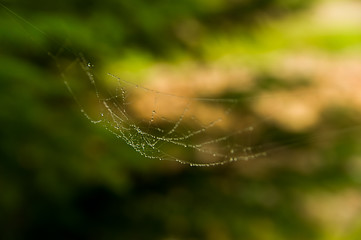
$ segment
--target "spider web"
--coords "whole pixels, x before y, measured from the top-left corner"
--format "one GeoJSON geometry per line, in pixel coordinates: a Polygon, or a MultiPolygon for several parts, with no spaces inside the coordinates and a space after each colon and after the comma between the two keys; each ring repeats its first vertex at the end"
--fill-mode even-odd
{"type": "Polygon", "coordinates": [[[242,114],[239,110],[239,100],[228,98],[207,98],[160,92],[142,85],[135,84],[110,73],[101,79],[97,78],[93,71],[94,66],[86,61],[84,57],[80,57],[76,62],[86,77],[93,95],[93,99],[91,109],[87,109],[68,82],[67,77],[70,67],[63,74],[66,85],[78,103],[83,114],[94,124],[103,126],[117,138],[121,139],[141,155],[147,158],[153,159],[174,161],[192,166],[212,166],[221,165],[232,162],[252,160],[266,155],[262,148],[254,145],[252,138],[257,125],[247,124],[247,121],[242,121],[242,114]],[[104,86],[104,82],[109,82],[108,86],[104,86]],[[92,109],[95,114],[89,114],[92,109]]]}
{"type": "MultiPolygon", "coordinates": [[[[230,162],[245,161],[265,156],[266,152],[251,141],[257,125],[247,124],[238,110],[239,100],[235,99],[213,98],[207,98],[159,92],[150,88],[134,84],[110,73],[105,76],[114,83],[109,87],[104,87],[104,78],[97,79],[93,72],[93,65],[87,62],[83,56],[78,57],[72,50],[54,41],[57,45],[62,46],[56,55],[47,52],[55,61],[61,71],[61,74],[68,89],[80,107],[81,112],[94,124],[102,126],[129,145],[142,156],[153,159],[174,161],[192,166],[211,166],[222,165],[230,162]],[[74,91],[74,86],[84,74],[92,90],[85,89],[85,96],[91,92],[96,101],[91,104],[78,96],[84,94],[74,91]],[[62,71],[61,63],[64,52],[78,58],[62,71]],[[69,84],[70,79],[75,80],[69,84]],[[73,67],[77,65],[81,67],[73,67]]],[[[5,10],[16,19],[48,38],[47,34],[19,15],[0,3],[5,10]]]]}

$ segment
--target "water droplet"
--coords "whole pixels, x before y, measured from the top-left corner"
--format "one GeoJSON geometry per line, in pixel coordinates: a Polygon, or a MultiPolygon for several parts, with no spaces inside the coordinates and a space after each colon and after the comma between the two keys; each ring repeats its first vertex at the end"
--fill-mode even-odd
{"type": "Polygon", "coordinates": [[[231,148],[230,153],[233,154],[234,152],[233,148],[232,150],[231,148]]]}
{"type": "Polygon", "coordinates": [[[88,68],[93,68],[95,66],[89,62],[88,65],[87,63],[88,68]]]}

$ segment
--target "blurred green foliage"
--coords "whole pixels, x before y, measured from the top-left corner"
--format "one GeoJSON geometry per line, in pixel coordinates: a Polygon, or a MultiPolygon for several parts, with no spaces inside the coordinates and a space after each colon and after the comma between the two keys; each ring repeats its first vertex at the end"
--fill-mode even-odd
{"type": "MultiPolygon", "coordinates": [[[[120,56],[131,56],[135,61],[143,56],[151,62],[155,59],[172,60],[179,52],[200,61],[211,57],[202,44],[209,37],[241,31],[244,38],[249,37],[249,47],[242,46],[241,53],[255,53],[275,49],[281,42],[272,33],[255,31],[264,18],[280,18],[291,15],[309,6],[311,1],[259,0],[255,1],[197,0],[174,1],[164,0],[142,1],[118,1],[114,0],[100,1],[37,1],[13,0],[0,2],[17,14],[0,7],[0,137],[0,235],[2,239],[28,239],[45,237],[55,239],[338,239],[324,233],[320,226],[312,221],[302,209],[302,196],[324,191],[333,193],[343,189],[360,187],[360,178],[350,174],[351,159],[361,154],[361,140],[357,131],[347,131],[311,141],[296,148],[298,155],[291,151],[287,157],[291,161],[303,157],[307,168],[311,157],[316,156],[322,160],[316,170],[304,171],[289,166],[261,167],[260,173],[252,173],[252,163],[238,163],[244,165],[236,168],[232,164],[222,167],[205,169],[185,167],[175,163],[156,161],[142,158],[128,146],[103,129],[93,126],[83,117],[63,83],[58,70],[48,53],[55,55],[60,51],[62,55],[57,60],[68,59],[65,65],[74,60],[79,51],[90,58],[94,64],[112,61],[120,56]],[[255,38],[261,47],[257,49],[251,48],[255,38]]],[[[331,109],[325,126],[318,126],[320,132],[330,133],[332,129],[359,123],[344,110],[342,118],[338,109],[331,109]]],[[[337,36],[335,41],[322,42],[325,38],[310,37],[309,42],[333,50],[354,43],[358,33],[353,33],[337,36]]],[[[355,224],[353,230],[342,239],[359,239],[361,224],[355,224]]],[[[230,45],[220,43],[219,52],[235,51],[230,45]]],[[[259,88],[273,84],[260,82],[259,88]]],[[[289,34],[285,31],[284,39],[290,36],[301,36],[289,34]]],[[[306,133],[306,139],[313,133],[306,133]]]]}

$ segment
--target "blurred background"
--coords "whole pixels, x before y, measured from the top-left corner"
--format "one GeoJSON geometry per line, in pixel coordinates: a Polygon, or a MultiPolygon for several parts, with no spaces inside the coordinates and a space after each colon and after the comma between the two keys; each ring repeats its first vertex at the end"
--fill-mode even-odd
{"type": "MultiPolygon", "coordinates": [[[[0,141],[0,235],[2,239],[29,239],[43,237],[55,239],[280,239],[361,239],[361,93],[361,2],[354,0],[268,0],[188,0],[180,1],[158,0],[48,1],[2,0],[0,8],[0,141]],[[205,96],[248,100],[240,106],[246,119],[267,119],[267,125],[251,137],[254,144],[266,146],[263,150],[277,153],[268,157],[207,168],[199,168],[172,162],[145,158],[100,125],[95,125],[85,118],[63,82],[62,74],[84,99],[88,92],[82,92],[78,78],[67,71],[81,54],[86,57],[101,81],[110,72],[128,81],[160,91],[190,97],[205,96]]],[[[97,112],[90,102],[83,100],[84,108],[91,112],[97,112]]],[[[144,105],[134,102],[134,111],[144,111],[144,105]]],[[[182,158],[197,158],[189,153],[182,158]]]]}

